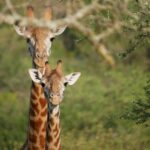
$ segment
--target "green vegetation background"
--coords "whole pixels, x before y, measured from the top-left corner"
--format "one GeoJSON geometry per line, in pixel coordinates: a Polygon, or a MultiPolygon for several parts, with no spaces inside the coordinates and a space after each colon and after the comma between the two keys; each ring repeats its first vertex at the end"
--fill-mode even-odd
{"type": "MultiPolygon", "coordinates": [[[[148,59],[146,55],[146,45],[143,45],[131,54],[125,59],[119,58],[119,49],[127,46],[126,34],[123,35],[122,40],[118,41],[120,35],[114,35],[109,41],[109,46],[117,60],[117,64],[116,68],[112,69],[107,66],[103,60],[94,50],[82,36],[77,34],[75,31],[70,31],[77,35],[77,39],[74,50],[71,49],[67,50],[63,43],[65,36],[58,37],[54,42],[52,48],[52,53],[49,59],[51,66],[55,67],[57,59],[62,59],[64,71],[67,74],[74,71],[80,71],[82,74],[78,82],[73,86],[67,88],[65,92],[65,96],[60,108],[61,108],[61,136],[62,146],[64,150],[150,150],[150,128],[142,125],[138,125],[131,121],[121,119],[120,117],[123,112],[125,107],[136,97],[144,97],[144,93],[143,89],[150,74],[148,67],[148,59]]],[[[5,25],[1,25],[0,28],[0,150],[18,150],[25,141],[28,122],[28,116],[29,100],[31,80],[28,74],[28,69],[32,67],[31,63],[31,59],[27,49],[27,45],[24,39],[18,36],[12,27],[5,25]]]]}

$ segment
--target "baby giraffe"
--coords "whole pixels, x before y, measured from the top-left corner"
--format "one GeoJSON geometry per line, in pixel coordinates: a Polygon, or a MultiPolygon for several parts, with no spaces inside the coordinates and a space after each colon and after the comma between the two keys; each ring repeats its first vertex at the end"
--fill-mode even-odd
{"type": "Polygon", "coordinates": [[[44,73],[43,72],[43,76],[40,71],[36,69],[29,69],[29,73],[33,82],[38,83],[42,85],[44,89],[45,96],[48,102],[49,113],[48,115],[47,134],[47,141],[46,150],[61,150],[60,135],[60,121],[59,117],[60,113],[59,104],[62,102],[63,98],[63,94],[66,86],[68,85],[72,85],[77,81],[81,74],[80,72],[75,72],[70,74],[66,76],[63,75],[62,68],[62,62],[63,61],[59,60],[55,69],[52,70],[47,62],[44,73]]]}

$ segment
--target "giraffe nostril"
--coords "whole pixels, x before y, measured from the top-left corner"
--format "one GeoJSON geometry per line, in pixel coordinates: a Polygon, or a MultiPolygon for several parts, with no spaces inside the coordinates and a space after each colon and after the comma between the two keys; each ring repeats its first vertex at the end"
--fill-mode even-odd
{"type": "Polygon", "coordinates": [[[50,62],[46,61],[45,64],[48,64],[50,62]]]}

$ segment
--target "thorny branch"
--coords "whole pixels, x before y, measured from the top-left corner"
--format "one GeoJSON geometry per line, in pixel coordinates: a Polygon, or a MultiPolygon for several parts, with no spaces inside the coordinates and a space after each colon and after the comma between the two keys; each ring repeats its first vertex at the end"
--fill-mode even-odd
{"type": "MultiPolygon", "coordinates": [[[[5,0],[6,6],[10,11],[10,13],[0,12],[0,24],[4,23],[12,25],[17,21],[19,21],[21,26],[26,26],[30,24],[37,26],[43,27],[47,27],[53,30],[54,29],[59,26],[63,26],[66,25],[71,28],[73,28],[77,30],[85,36],[93,45],[97,51],[97,52],[101,54],[104,58],[111,66],[115,66],[115,60],[108,50],[103,42],[102,43],[103,39],[107,38],[112,34],[116,32],[118,32],[123,28],[125,27],[130,28],[133,30],[137,30],[138,28],[139,27],[135,24],[140,20],[140,15],[129,10],[128,7],[129,3],[133,1],[132,0],[128,0],[118,1],[114,2],[113,0],[105,0],[107,1],[95,0],[90,3],[91,4],[86,4],[82,1],[78,2],[80,6],[75,6],[77,7],[74,12],[72,7],[71,9],[71,2],[72,1],[68,0],[67,6],[66,15],[64,18],[55,20],[48,22],[46,22],[42,19],[33,18],[32,21],[30,20],[26,17],[20,15],[16,12],[14,8],[16,8],[12,4],[10,0],[5,0]],[[92,24],[98,24],[98,25],[97,29],[93,28],[92,24]],[[122,17],[128,17],[128,19],[124,20],[123,21],[122,17]],[[105,15],[108,11],[108,16],[105,15]]],[[[150,29],[149,26],[141,29],[144,31],[148,31],[149,33],[150,29]]]]}

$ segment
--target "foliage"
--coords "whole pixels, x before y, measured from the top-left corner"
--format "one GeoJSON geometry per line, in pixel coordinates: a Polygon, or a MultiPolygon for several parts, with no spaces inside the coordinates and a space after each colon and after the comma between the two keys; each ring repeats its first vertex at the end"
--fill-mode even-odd
{"type": "Polygon", "coordinates": [[[127,110],[127,111],[123,116],[123,118],[134,120],[138,123],[147,123],[145,124],[149,125],[147,124],[150,119],[150,79],[147,83],[147,84],[144,88],[145,94],[145,98],[139,98],[135,100],[134,101],[132,105],[130,106],[131,108],[127,110]]]}

